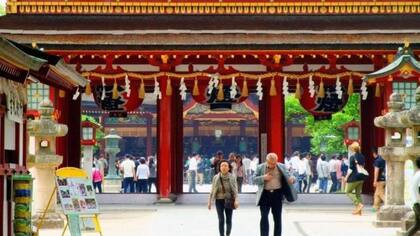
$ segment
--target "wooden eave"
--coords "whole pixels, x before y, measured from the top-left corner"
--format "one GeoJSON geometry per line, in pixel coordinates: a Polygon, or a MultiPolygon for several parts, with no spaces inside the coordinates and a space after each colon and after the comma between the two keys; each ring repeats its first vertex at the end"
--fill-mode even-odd
{"type": "Polygon", "coordinates": [[[85,14],[99,15],[103,14],[114,15],[159,15],[163,14],[174,15],[189,15],[193,14],[204,15],[240,15],[244,14],[249,15],[259,14],[272,15],[288,15],[292,14],[303,15],[316,15],[373,14],[416,14],[420,12],[420,2],[412,0],[383,0],[369,1],[365,0],[359,1],[333,0],[325,1],[303,0],[270,1],[254,0],[226,0],[222,1],[216,0],[205,0],[191,1],[179,0],[165,1],[159,0],[137,1],[128,0],[110,1],[89,1],[85,0],[73,1],[48,0],[44,1],[24,0],[17,0],[13,1],[8,1],[7,14],[66,14],[70,15],[85,14]]]}
{"type": "Polygon", "coordinates": [[[321,44],[325,47],[346,47],[346,45],[370,45],[370,47],[379,47],[392,44],[400,44],[403,38],[411,42],[420,42],[420,21],[417,15],[400,15],[374,15],[346,16],[339,15],[317,16],[304,16],[236,15],[231,16],[223,15],[210,16],[204,15],[185,16],[171,15],[141,15],[133,16],[121,15],[117,16],[111,15],[7,15],[0,18],[0,34],[24,44],[30,44],[34,41],[46,49],[131,49],[135,50],[156,48],[169,49],[195,48],[199,49],[224,47],[228,48],[243,47],[260,49],[262,47],[293,47],[297,49],[306,48],[321,44]]]}

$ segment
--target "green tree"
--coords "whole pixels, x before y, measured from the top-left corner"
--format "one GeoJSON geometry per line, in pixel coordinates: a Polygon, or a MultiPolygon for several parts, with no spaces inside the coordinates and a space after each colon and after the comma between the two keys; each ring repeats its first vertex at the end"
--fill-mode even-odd
{"type": "Polygon", "coordinates": [[[360,98],[359,94],[354,94],[349,98],[347,103],[343,110],[332,115],[332,120],[315,121],[313,116],[304,109],[300,104],[299,100],[292,96],[287,96],[285,100],[285,116],[286,122],[303,123],[305,124],[305,131],[311,138],[311,152],[318,154],[321,152],[328,153],[336,153],[345,152],[346,148],[344,144],[344,135],[342,127],[344,124],[352,120],[360,121],[360,98]]]}
{"type": "Polygon", "coordinates": [[[344,144],[344,133],[342,127],[344,124],[349,122],[353,120],[360,121],[360,98],[359,94],[354,94],[349,98],[347,103],[343,110],[332,115],[332,119],[330,120],[315,121],[313,116],[307,116],[305,123],[306,133],[312,136],[311,141],[311,152],[318,154],[322,152],[330,154],[335,153],[347,152],[346,147],[344,144]]]}

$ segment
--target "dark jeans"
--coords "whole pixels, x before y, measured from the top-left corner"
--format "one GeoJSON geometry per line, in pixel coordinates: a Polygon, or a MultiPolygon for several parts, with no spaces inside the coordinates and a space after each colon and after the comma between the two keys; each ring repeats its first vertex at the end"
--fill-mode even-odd
{"type": "Polygon", "coordinates": [[[215,202],[218,217],[219,227],[219,232],[220,236],[224,236],[225,235],[224,232],[225,216],[226,214],[226,235],[230,235],[232,226],[232,216],[233,210],[231,209],[226,209],[224,206],[225,200],[223,199],[216,199],[216,204],[215,202]]]}
{"type": "Polygon", "coordinates": [[[242,177],[237,177],[237,181],[238,193],[242,193],[242,187],[244,178],[242,177]]]}
{"type": "Polygon", "coordinates": [[[338,191],[337,190],[337,177],[336,172],[331,172],[330,174],[332,182],[332,185],[330,189],[330,193],[338,191]]]}
{"type": "Polygon", "coordinates": [[[301,174],[303,175],[299,175],[298,178],[298,189],[299,187],[298,192],[300,193],[305,192],[305,189],[307,185],[307,181],[306,177],[307,178],[305,174],[301,174]]]}
{"type": "Polygon", "coordinates": [[[189,193],[193,192],[196,193],[198,192],[196,188],[196,174],[197,172],[195,170],[193,171],[188,172],[190,173],[189,180],[190,181],[189,184],[189,193]]]}
{"type": "Polygon", "coordinates": [[[148,191],[148,180],[146,179],[138,179],[136,184],[137,186],[137,192],[140,193],[147,193],[148,191]]]}
{"type": "Polygon", "coordinates": [[[148,182],[148,192],[151,193],[151,190],[152,184],[155,186],[156,189],[156,177],[149,177],[148,182]]]}
{"type": "Polygon", "coordinates": [[[130,193],[134,193],[135,191],[134,186],[134,182],[133,177],[126,177],[126,179],[125,177],[123,181],[124,189],[124,193],[128,193],[129,190],[128,190],[130,187],[130,193]]]}
{"type": "Polygon", "coordinates": [[[95,193],[96,191],[97,188],[98,190],[99,191],[97,192],[102,193],[102,181],[98,181],[100,182],[93,182],[93,186],[95,193]]]}
{"type": "Polygon", "coordinates": [[[273,216],[274,224],[274,236],[281,236],[282,230],[282,204],[283,194],[281,188],[272,192],[263,189],[263,191],[259,204],[261,214],[260,227],[260,236],[269,236],[269,223],[268,216],[271,208],[271,211],[273,216]]]}

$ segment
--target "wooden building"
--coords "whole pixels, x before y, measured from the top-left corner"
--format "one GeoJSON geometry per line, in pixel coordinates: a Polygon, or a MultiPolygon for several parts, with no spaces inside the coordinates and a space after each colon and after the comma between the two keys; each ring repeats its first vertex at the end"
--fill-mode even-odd
{"type": "MultiPolygon", "coordinates": [[[[259,151],[262,155],[268,152],[276,152],[281,158],[285,151],[284,94],[298,92],[302,105],[318,119],[327,119],[344,105],[348,96],[355,92],[362,92],[361,109],[361,139],[363,152],[368,155],[371,146],[382,146],[384,142],[384,131],[373,126],[373,119],[387,109],[386,100],[394,90],[393,83],[418,83],[418,76],[403,78],[398,76],[377,83],[363,80],[363,76],[386,66],[404,40],[410,41],[416,58],[419,54],[420,30],[420,2],[412,0],[378,1],[314,0],[294,1],[230,0],[168,1],[152,0],[139,2],[128,0],[113,1],[51,0],[16,0],[8,2],[7,15],[0,18],[0,34],[21,43],[29,45],[33,42],[50,53],[63,57],[67,63],[73,64],[90,82],[87,89],[111,116],[124,116],[142,103],[145,93],[153,93],[157,98],[157,139],[159,195],[163,199],[182,192],[182,170],[183,104],[181,99],[185,93],[191,93],[197,102],[209,104],[217,109],[241,101],[250,93],[259,95],[259,151]],[[382,93],[375,97],[375,90],[378,85],[382,93]],[[230,93],[233,84],[237,93],[230,93]]],[[[71,123],[74,119],[69,116],[80,113],[75,106],[69,111],[63,108],[63,104],[57,103],[57,109],[61,110],[63,119],[71,123]]],[[[69,166],[77,163],[71,155],[64,155],[69,166]]],[[[368,162],[367,168],[372,171],[372,162],[368,162]]],[[[369,184],[365,191],[372,191],[369,184]]]]}

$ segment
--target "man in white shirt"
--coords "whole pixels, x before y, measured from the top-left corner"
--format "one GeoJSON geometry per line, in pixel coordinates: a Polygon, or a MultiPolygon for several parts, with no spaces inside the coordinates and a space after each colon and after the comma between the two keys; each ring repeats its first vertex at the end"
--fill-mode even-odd
{"type": "Polygon", "coordinates": [[[336,157],[334,154],[331,158],[331,159],[328,164],[330,176],[331,178],[332,184],[329,192],[332,193],[337,191],[337,162],[336,157]]]}
{"type": "Polygon", "coordinates": [[[126,155],[124,160],[120,165],[120,170],[123,174],[123,183],[124,193],[126,193],[129,191],[128,188],[130,188],[130,194],[135,192],[134,187],[135,166],[135,164],[132,157],[130,155],[126,155]]]}
{"type": "Polygon", "coordinates": [[[251,184],[252,182],[252,178],[250,164],[251,166],[251,161],[248,157],[244,156],[243,160],[242,160],[245,172],[244,180],[245,180],[247,184],[251,184]]]}
{"type": "MultiPolygon", "coordinates": [[[[298,179],[298,174],[300,158],[299,159],[300,153],[297,151],[295,151],[292,156],[289,163],[290,163],[290,174],[296,178],[294,179],[298,179]]],[[[297,180],[294,184],[296,191],[299,191],[299,185],[297,180]]]]}
{"type": "Polygon", "coordinates": [[[198,192],[196,188],[196,182],[198,165],[197,158],[198,154],[194,155],[189,160],[188,174],[189,178],[189,193],[193,192],[196,193],[198,192]]]}
{"type": "Polygon", "coordinates": [[[139,167],[138,165],[136,173],[137,187],[137,192],[142,193],[147,193],[148,191],[148,180],[150,175],[150,171],[148,166],[144,157],[141,157],[139,167]]]}

